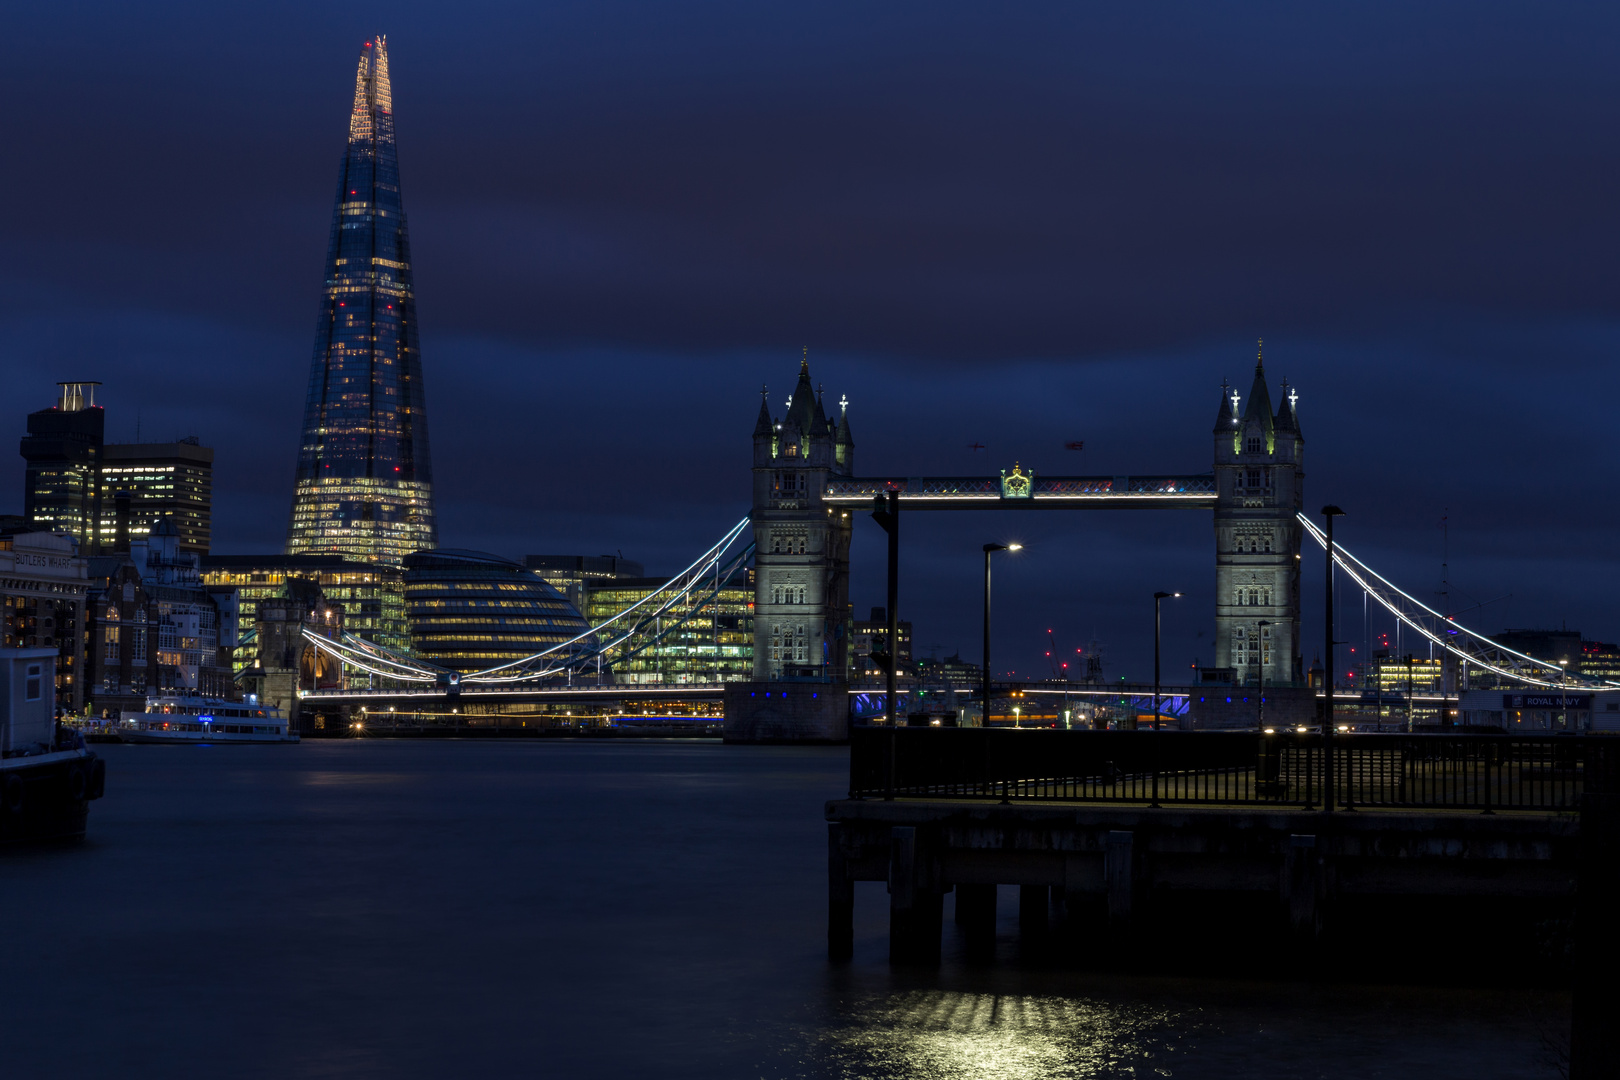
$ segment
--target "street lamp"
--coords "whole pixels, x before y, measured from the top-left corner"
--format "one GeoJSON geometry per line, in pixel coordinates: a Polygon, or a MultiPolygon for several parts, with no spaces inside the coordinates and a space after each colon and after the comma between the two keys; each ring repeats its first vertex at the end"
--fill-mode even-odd
{"type": "Polygon", "coordinates": [[[991,555],[996,552],[1021,550],[1023,545],[987,543],[983,545],[984,559],[983,651],[982,692],[983,726],[988,728],[990,717],[990,682],[991,676],[990,657],[991,601],[991,555]]]}
{"type": "Polygon", "coordinates": [[[1560,727],[1567,731],[1569,727],[1567,716],[1567,670],[1569,661],[1565,658],[1559,661],[1560,669],[1561,703],[1560,727]]]}
{"type": "Polygon", "coordinates": [[[1154,704],[1153,731],[1160,731],[1160,699],[1161,695],[1160,682],[1161,624],[1161,603],[1164,598],[1178,598],[1183,594],[1159,591],[1153,594],[1155,612],[1154,675],[1154,704]]]}
{"type": "Polygon", "coordinates": [[[1333,534],[1334,519],[1345,514],[1339,507],[1330,504],[1323,507],[1321,512],[1326,519],[1325,623],[1324,718],[1322,729],[1323,751],[1323,810],[1330,813],[1334,811],[1334,764],[1333,745],[1334,723],[1334,675],[1336,668],[1334,630],[1334,562],[1335,558],[1333,534]]]}
{"type": "Polygon", "coordinates": [[[1257,624],[1257,647],[1260,654],[1259,678],[1258,713],[1258,728],[1263,731],[1264,727],[1264,662],[1266,653],[1265,644],[1265,630],[1272,624],[1265,620],[1260,620],[1257,624]]]}

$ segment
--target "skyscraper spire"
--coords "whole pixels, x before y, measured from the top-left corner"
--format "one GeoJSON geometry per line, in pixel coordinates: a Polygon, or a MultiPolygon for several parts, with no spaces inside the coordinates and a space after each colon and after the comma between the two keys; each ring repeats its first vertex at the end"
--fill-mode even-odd
{"type": "Polygon", "coordinates": [[[386,38],[379,34],[360,48],[346,154],[342,163],[331,231],[287,544],[289,554],[327,552],[390,563],[437,543],[425,401],[417,333],[412,262],[400,188],[386,38]]]}

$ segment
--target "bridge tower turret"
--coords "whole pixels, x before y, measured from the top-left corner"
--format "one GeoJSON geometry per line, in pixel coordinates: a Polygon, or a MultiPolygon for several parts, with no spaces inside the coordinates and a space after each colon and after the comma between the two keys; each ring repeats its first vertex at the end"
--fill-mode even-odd
{"type": "Polygon", "coordinates": [[[827,417],[820,393],[812,387],[806,357],[783,418],[772,418],[764,393],[754,431],[752,521],[755,542],[754,679],[845,679],[849,638],[848,559],[852,523],[848,511],[823,505],[828,477],[849,477],[852,471],[854,443],[847,418],[847,402],[842,402],[836,424],[827,417]]]}
{"type": "Polygon", "coordinates": [[[1296,412],[1297,394],[1283,381],[1281,406],[1273,413],[1263,367],[1263,353],[1259,355],[1247,404],[1240,411],[1241,396],[1224,384],[1214,432],[1214,469],[1218,485],[1214,518],[1216,547],[1216,669],[1229,669],[1235,682],[1245,685],[1288,686],[1305,683],[1300,644],[1300,564],[1302,531],[1294,515],[1303,508],[1303,440],[1296,412]]]}

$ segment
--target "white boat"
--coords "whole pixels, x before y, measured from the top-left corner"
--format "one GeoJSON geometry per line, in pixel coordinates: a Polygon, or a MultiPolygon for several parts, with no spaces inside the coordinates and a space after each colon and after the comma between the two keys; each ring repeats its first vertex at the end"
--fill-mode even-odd
{"type": "Polygon", "coordinates": [[[286,715],[274,707],[212,698],[183,696],[163,696],[148,699],[145,711],[122,710],[116,732],[120,741],[134,743],[276,743],[299,742],[299,735],[290,732],[286,715]]]}

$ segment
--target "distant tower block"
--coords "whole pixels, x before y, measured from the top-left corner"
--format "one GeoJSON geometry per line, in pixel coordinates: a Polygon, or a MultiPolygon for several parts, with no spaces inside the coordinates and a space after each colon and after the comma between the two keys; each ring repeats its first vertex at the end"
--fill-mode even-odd
{"type": "Polygon", "coordinates": [[[1214,516],[1216,547],[1216,668],[1229,669],[1238,684],[1276,686],[1303,685],[1304,677],[1300,646],[1300,548],[1302,531],[1294,515],[1303,508],[1303,442],[1296,411],[1297,394],[1283,382],[1281,406],[1273,414],[1260,355],[1247,404],[1240,410],[1241,396],[1224,386],[1214,432],[1217,501],[1214,516]]]}
{"type": "Polygon", "coordinates": [[[754,680],[846,679],[849,641],[848,562],[851,527],[849,511],[823,505],[828,477],[850,477],[853,463],[853,443],[847,418],[847,401],[841,402],[837,423],[827,417],[820,394],[812,387],[806,358],[782,419],[772,418],[767,400],[762,400],[753,436],[753,524],[756,547],[756,597],[754,627],[754,680]]]}
{"type": "Polygon", "coordinates": [[[348,140],[332,224],[286,551],[290,554],[331,553],[398,565],[410,552],[437,546],[425,401],[417,331],[411,254],[400,189],[386,40],[379,34],[363,46],[359,60],[348,140]]]}

